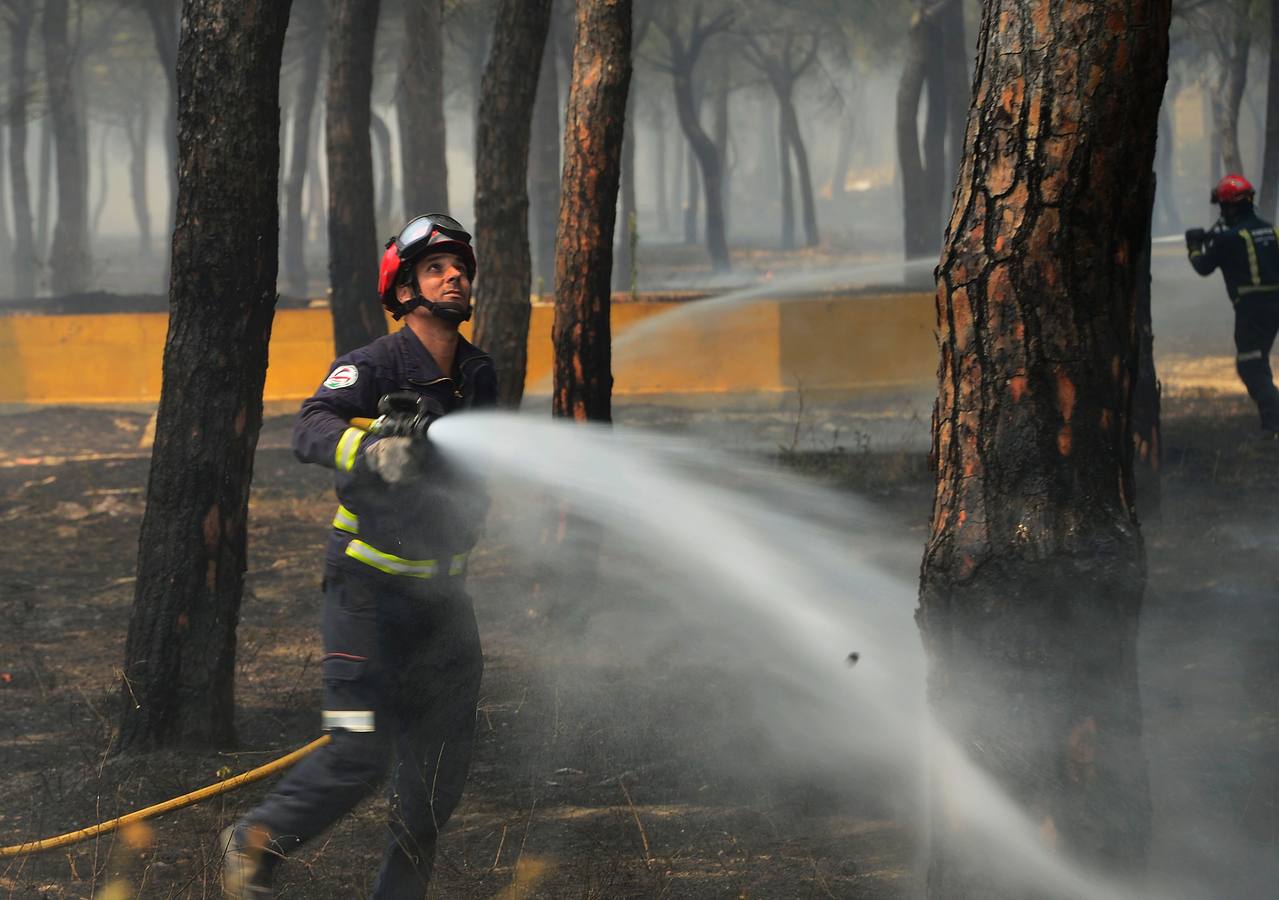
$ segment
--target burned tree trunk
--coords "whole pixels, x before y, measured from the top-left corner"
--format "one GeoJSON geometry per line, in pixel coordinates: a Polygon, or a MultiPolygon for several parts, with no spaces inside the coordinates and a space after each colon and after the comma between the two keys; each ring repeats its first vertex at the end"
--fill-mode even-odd
{"type": "MultiPolygon", "coordinates": [[[[313,14],[305,17],[294,16],[294,33],[302,43],[302,69],[293,108],[289,161],[284,187],[284,226],[283,279],[286,292],[296,297],[308,297],[309,287],[305,254],[307,230],[303,215],[303,195],[308,166],[313,116],[320,82],[323,51],[323,16],[313,14]]],[[[317,13],[316,4],[308,4],[307,13],[317,13]]]]}
{"type": "Polygon", "coordinates": [[[556,28],[550,27],[548,31],[540,65],[530,138],[529,177],[532,272],[540,293],[550,289],[553,283],[556,249],[556,229],[559,207],[560,167],[560,141],[559,88],[556,55],[556,28]]]}
{"type": "Polygon", "coordinates": [[[476,288],[474,340],[493,356],[498,372],[498,400],[502,406],[518,407],[522,398],[527,362],[528,329],[530,314],[531,261],[528,237],[528,153],[538,73],[550,19],[551,0],[502,0],[498,9],[488,63],[484,72],[476,135],[476,255],[483,263],[476,288]]]}
{"type": "Polygon", "coordinates": [[[449,204],[447,179],[445,98],[446,88],[443,69],[442,0],[405,0],[403,26],[405,38],[396,103],[397,120],[399,128],[402,195],[405,219],[432,212],[447,212],[449,204]]]}
{"type": "MultiPolygon", "coordinates": [[[[1137,301],[1153,196],[1151,178],[1159,104],[1167,71],[1169,0],[1139,0],[1127,5],[1079,0],[986,0],[979,40],[976,87],[966,149],[938,276],[937,303],[941,357],[933,436],[937,491],[921,575],[919,622],[930,658],[929,699],[937,718],[971,759],[989,772],[1034,819],[1031,826],[1069,855],[1119,870],[1140,866],[1148,846],[1150,802],[1142,748],[1136,661],[1137,626],[1145,580],[1144,548],[1134,512],[1132,405],[1140,358],[1137,301]]],[[[1025,897],[1025,886],[1010,887],[982,864],[981,836],[941,774],[928,880],[931,898],[1025,897]]]]}
{"type": "Polygon", "coordinates": [[[78,85],[74,76],[77,70],[68,45],[68,0],[45,0],[42,28],[49,96],[50,117],[54,134],[57,175],[57,218],[53,231],[53,243],[57,249],[56,260],[50,271],[50,284],[54,295],[79,293],[88,288],[91,269],[88,227],[88,200],[85,137],[79,113],[78,85]]]}
{"type": "Polygon", "coordinates": [[[611,422],[611,387],[610,286],[613,239],[625,115],[631,71],[632,0],[578,0],[572,74],[566,114],[563,175],[555,288],[553,415],[580,420],[611,422]]]}
{"type": "Polygon", "coordinates": [[[172,246],[169,332],[164,353],[162,389],[139,548],[138,572],[123,669],[120,750],[141,750],[173,744],[227,745],[233,741],[235,639],[245,567],[248,496],[261,417],[268,344],[274,309],[277,262],[278,78],[290,2],[258,3],[248,0],[188,0],[178,58],[180,171],[177,221],[172,246]]]}
{"type": "Polygon", "coordinates": [[[20,4],[11,9],[9,19],[11,60],[9,91],[9,137],[8,160],[14,236],[12,260],[14,296],[22,298],[34,297],[37,254],[26,161],[27,141],[27,96],[28,92],[27,59],[27,46],[34,19],[34,12],[20,4]]]}
{"type": "Polygon", "coordinates": [[[329,209],[328,222],[331,299],[336,354],[341,355],[387,332],[386,321],[376,291],[379,243],[376,229],[370,128],[374,49],[379,0],[331,0],[329,11],[329,66],[326,100],[326,152],[328,164],[329,209]]]}

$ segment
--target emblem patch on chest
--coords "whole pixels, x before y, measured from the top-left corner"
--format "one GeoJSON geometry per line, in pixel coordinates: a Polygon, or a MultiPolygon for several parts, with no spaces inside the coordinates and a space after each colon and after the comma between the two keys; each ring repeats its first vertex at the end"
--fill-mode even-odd
{"type": "Polygon", "coordinates": [[[332,389],[344,388],[355,384],[358,379],[358,368],[353,365],[348,364],[337,367],[333,370],[323,383],[324,387],[332,389]]]}

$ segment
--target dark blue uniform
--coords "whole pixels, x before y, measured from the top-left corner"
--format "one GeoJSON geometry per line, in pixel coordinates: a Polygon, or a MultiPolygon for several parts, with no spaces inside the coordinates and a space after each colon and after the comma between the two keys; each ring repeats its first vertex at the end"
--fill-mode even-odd
{"type": "Polygon", "coordinates": [[[1251,397],[1258,407],[1263,429],[1279,432],[1279,392],[1274,385],[1269,359],[1269,354],[1279,328],[1279,240],[1272,225],[1250,212],[1230,225],[1209,231],[1202,246],[1192,246],[1189,251],[1190,262],[1199,274],[1206,276],[1220,268],[1236,313],[1234,335],[1237,352],[1237,370],[1251,397]]]}
{"type": "Polygon", "coordinates": [[[364,466],[364,454],[378,437],[350,424],[353,418],[376,418],[379,397],[394,391],[417,391],[437,414],[496,405],[497,381],[491,358],[460,339],[452,374],[443,374],[417,337],[407,327],[337,359],[328,378],[303,405],[294,433],[294,451],[301,460],[335,468],[339,503],[327,552],[325,581],[323,725],[334,741],[304,759],[244,822],[266,828],[277,852],[286,853],[322,831],[366,796],[386,775],[391,762],[389,838],[374,898],[424,898],[438,832],[459,802],[470,760],[483,660],[472,605],[463,587],[467,558],[479,536],[488,502],[481,485],[437,456],[425,459],[421,476],[390,487],[364,466]]]}

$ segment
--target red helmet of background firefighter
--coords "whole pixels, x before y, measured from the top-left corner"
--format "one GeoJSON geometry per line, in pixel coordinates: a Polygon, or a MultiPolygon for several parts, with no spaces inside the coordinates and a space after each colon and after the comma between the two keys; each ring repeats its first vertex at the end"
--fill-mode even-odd
{"type": "Polygon", "coordinates": [[[382,303],[397,321],[422,306],[436,318],[455,326],[471,318],[470,287],[476,273],[476,258],[470,242],[472,236],[454,219],[444,214],[430,214],[414,218],[395,236],[388,240],[380,264],[378,291],[382,303]],[[465,271],[467,282],[464,286],[451,283],[446,277],[437,285],[439,296],[431,297],[424,296],[421,281],[416,275],[417,263],[434,254],[450,254],[456,257],[465,271]]]}
{"type": "Polygon", "coordinates": [[[1200,275],[1206,276],[1220,268],[1235,312],[1234,336],[1237,350],[1237,371],[1259,411],[1263,431],[1269,436],[1279,436],[1279,393],[1273,381],[1269,355],[1279,327],[1279,239],[1272,224],[1258,216],[1253,206],[1254,188],[1241,174],[1231,173],[1221,179],[1211,192],[1211,200],[1221,208],[1221,219],[1209,229],[1191,228],[1185,234],[1190,263],[1200,275]]]}

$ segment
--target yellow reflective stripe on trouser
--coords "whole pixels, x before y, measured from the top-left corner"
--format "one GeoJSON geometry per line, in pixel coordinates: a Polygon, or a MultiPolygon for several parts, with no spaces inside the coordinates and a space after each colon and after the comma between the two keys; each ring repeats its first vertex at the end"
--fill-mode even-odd
{"type": "Polygon", "coordinates": [[[335,454],[335,465],[338,470],[349,472],[354,468],[358,448],[363,440],[367,433],[362,429],[354,427],[349,427],[343,433],[337,444],[335,454]]]}
{"type": "Polygon", "coordinates": [[[1252,235],[1247,229],[1241,229],[1239,233],[1244,240],[1247,252],[1251,278],[1253,286],[1261,283],[1258,260],[1252,235]]]}
{"type": "Polygon", "coordinates": [[[344,506],[340,504],[332,522],[332,527],[338,530],[353,534],[358,534],[358,517],[344,506]]]}
{"type": "Polygon", "coordinates": [[[369,733],[375,731],[374,710],[322,710],[322,729],[326,731],[339,729],[351,732],[369,733]]]}
{"type": "Polygon", "coordinates": [[[1237,362],[1245,362],[1255,360],[1260,360],[1264,358],[1264,353],[1260,350],[1254,350],[1236,354],[1237,362]]]}

